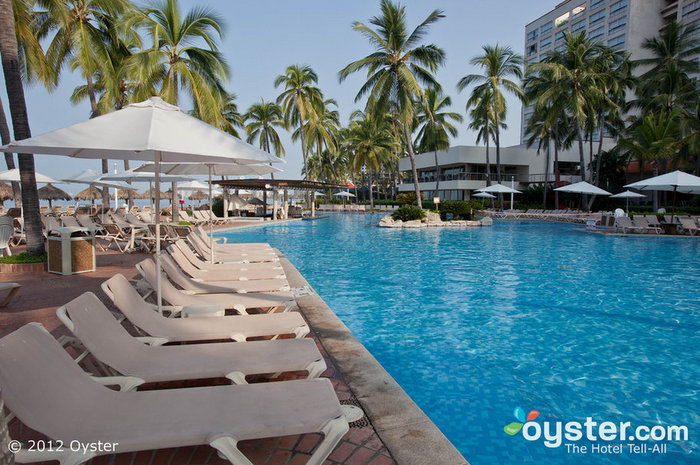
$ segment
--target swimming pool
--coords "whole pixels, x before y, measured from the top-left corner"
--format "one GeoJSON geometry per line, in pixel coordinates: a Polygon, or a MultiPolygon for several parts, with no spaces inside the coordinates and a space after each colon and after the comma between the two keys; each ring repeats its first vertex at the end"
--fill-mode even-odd
{"type": "Polygon", "coordinates": [[[634,463],[683,464],[698,463],[700,404],[700,240],[604,237],[575,231],[571,225],[498,221],[491,228],[402,230],[375,228],[379,215],[336,214],[327,219],[257,227],[221,234],[239,242],[268,242],[282,251],[341,319],[472,464],[511,463],[634,463]],[[541,412],[537,422],[584,421],[588,416],[597,421],[630,422],[632,426],[687,425],[689,441],[669,442],[666,454],[631,454],[626,447],[622,454],[570,454],[564,445],[549,449],[540,441],[526,441],[521,434],[507,436],[503,426],[516,421],[512,413],[517,406],[541,412]]]}

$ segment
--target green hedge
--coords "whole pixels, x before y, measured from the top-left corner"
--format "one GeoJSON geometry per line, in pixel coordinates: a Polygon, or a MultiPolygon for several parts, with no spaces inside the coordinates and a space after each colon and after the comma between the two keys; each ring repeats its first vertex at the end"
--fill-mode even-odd
{"type": "Polygon", "coordinates": [[[410,205],[404,205],[401,207],[392,214],[392,218],[395,220],[408,221],[419,220],[425,217],[426,215],[425,211],[421,209],[416,206],[410,205]]]}
{"type": "Polygon", "coordinates": [[[46,254],[39,256],[30,256],[25,252],[24,252],[17,255],[13,255],[0,257],[0,263],[11,264],[36,263],[42,263],[47,261],[47,256],[46,254]]]}

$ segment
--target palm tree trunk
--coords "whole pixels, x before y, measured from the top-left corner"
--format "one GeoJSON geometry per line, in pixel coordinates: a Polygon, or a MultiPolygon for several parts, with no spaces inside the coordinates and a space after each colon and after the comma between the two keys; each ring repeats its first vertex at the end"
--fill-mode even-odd
{"type": "MultiPolygon", "coordinates": [[[[11,138],[2,100],[0,100],[0,140],[3,145],[9,144],[11,142],[11,138]]],[[[15,182],[11,182],[14,197],[15,207],[20,209],[21,205],[21,191],[19,183],[15,182]]],[[[15,165],[13,155],[12,153],[4,153],[6,164],[8,170],[15,169],[15,165]]]]}
{"type": "MultiPolygon", "coordinates": [[[[308,172],[307,157],[306,148],[303,129],[303,121],[300,115],[299,124],[299,130],[301,143],[303,160],[304,174],[304,179],[308,181],[308,172]]],[[[306,199],[307,205],[310,209],[311,203],[311,193],[308,189],[306,192],[306,199]]]]}
{"type": "Polygon", "coordinates": [[[415,156],[408,127],[408,125],[402,122],[404,129],[404,133],[411,163],[413,177],[417,203],[417,206],[422,209],[422,201],[421,194],[418,177],[416,166],[415,156]]]}
{"type": "MultiPolygon", "coordinates": [[[[585,161],[583,137],[583,129],[581,125],[578,125],[577,131],[579,151],[580,157],[580,171],[583,182],[586,180],[585,169],[585,161]]],[[[582,193],[582,204],[581,202],[582,207],[587,205],[587,195],[582,193]]]]}
{"type": "Polygon", "coordinates": [[[370,205],[370,209],[373,209],[374,207],[373,195],[372,188],[372,182],[373,182],[371,170],[367,169],[368,186],[370,205]]]}
{"type": "MultiPolygon", "coordinates": [[[[15,140],[23,140],[31,136],[19,65],[18,48],[15,33],[12,0],[0,0],[0,52],[13,127],[15,140]]],[[[18,158],[22,189],[21,193],[27,243],[27,255],[32,256],[44,255],[44,244],[40,216],[38,196],[35,177],[34,159],[31,154],[18,154],[18,158]]]]}
{"type": "MultiPolygon", "coordinates": [[[[555,176],[555,189],[559,187],[559,181],[560,177],[559,164],[558,150],[559,146],[558,133],[558,124],[555,123],[554,130],[554,154],[555,176]]],[[[555,200],[555,209],[559,209],[559,191],[554,190],[555,200]]]]}
{"type": "MultiPolygon", "coordinates": [[[[605,118],[603,112],[599,116],[600,125],[599,136],[599,140],[597,154],[597,158],[595,166],[594,185],[600,188],[600,173],[601,167],[602,149],[604,132],[605,118]]],[[[588,205],[588,210],[590,210],[594,201],[596,196],[593,195],[588,205]]]]}
{"type": "MultiPolygon", "coordinates": [[[[496,152],[497,174],[497,180],[500,185],[502,182],[501,168],[500,153],[500,133],[498,115],[496,115],[495,120],[496,124],[495,128],[496,142],[496,152]]],[[[502,211],[503,209],[503,194],[500,192],[498,196],[499,200],[499,206],[502,211]]]]}
{"type": "Polygon", "coordinates": [[[489,186],[491,185],[490,170],[490,165],[489,144],[489,138],[487,134],[486,141],[486,185],[489,186]]]}
{"type": "MultiPolygon", "coordinates": [[[[99,111],[97,105],[93,81],[92,83],[92,78],[89,73],[86,73],[86,83],[87,91],[91,107],[91,114],[90,118],[98,117],[99,111]]],[[[109,207],[110,204],[109,189],[108,187],[102,187],[102,195],[103,207],[109,207]]],[[[102,173],[108,173],[108,159],[101,159],[101,165],[102,173]]],[[[115,209],[116,207],[119,205],[115,205],[115,209]]]]}
{"type": "Polygon", "coordinates": [[[545,169],[543,187],[543,208],[546,209],[547,190],[550,159],[550,142],[548,137],[547,139],[547,143],[545,155],[545,169]]]}
{"type": "Polygon", "coordinates": [[[435,188],[436,194],[434,195],[438,196],[439,186],[439,168],[438,155],[438,151],[437,144],[435,144],[434,149],[435,160],[436,180],[436,186],[435,188]]]}

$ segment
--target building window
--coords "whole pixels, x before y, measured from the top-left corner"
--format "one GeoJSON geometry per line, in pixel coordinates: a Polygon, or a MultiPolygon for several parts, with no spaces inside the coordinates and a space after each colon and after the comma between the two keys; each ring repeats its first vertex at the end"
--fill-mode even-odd
{"type": "Polygon", "coordinates": [[[688,16],[695,14],[699,9],[700,11],[700,0],[699,0],[691,2],[687,5],[683,6],[682,11],[682,17],[685,18],[688,16]]]}
{"type": "Polygon", "coordinates": [[[558,44],[564,41],[565,37],[566,31],[561,31],[556,34],[555,44],[556,43],[558,44]]]}
{"type": "Polygon", "coordinates": [[[533,44],[529,46],[528,47],[528,54],[527,52],[528,57],[531,57],[533,55],[537,54],[537,44],[533,44]]]}
{"type": "Polygon", "coordinates": [[[621,14],[627,11],[628,5],[628,0],[621,0],[617,2],[610,5],[610,15],[611,17],[615,15],[621,14]]]}
{"type": "Polygon", "coordinates": [[[624,48],[625,42],[625,34],[612,38],[608,40],[608,45],[609,47],[618,48],[624,48]]]}
{"type": "Polygon", "coordinates": [[[573,34],[577,34],[584,30],[586,26],[586,24],[585,20],[579,22],[572,25],[571,29],[571,33],[573,34]]]}
{"type": "Polygon", "coordinates": [[[593,14],[589,17],[589,25],[592,26],[604,20],[606,16],[606,12],[603,8],[603,10],[597,12],[593,14]]]}
{"type": "Polygon", "coordinates": [[[614,20],[610,22],[608,28],[609,26],[608,32],[609,34],[613,34],[619,31],[625,27],[626,25],[626,17],[621,17],[621,18],[614,20]]]}
{"type": "Polygon", "coordinates": [[[606,2],[606,0],[591,0],[590,5],[590,9],[592,10],[601,6],[605,4],[606,2]]]}
{"type": "Polygon", "coordinates": [[[543,51],[551,47],[552,41],[552,36],[548,36],[540,41],[540,51],[543,51]]]}
{"type": "Polygon", "coordinates": [[[589,37],[592,42],[599,41],[605,36],[605,25],[591,31],[589,37]]]}
{"type": "Polygon", "coordinates": [[[553,25],[552,21],[549,21],[549,22],[540,27],[540,35],[542,36],[548,33],[552,30],[553,25]]]}
{"type": "Polygon", "coordinates": [[[531,42],[537,39],[538,35],[538,30],[533,30],[535,31],[530,31],[527,35],[527,42],[531,42]]]}

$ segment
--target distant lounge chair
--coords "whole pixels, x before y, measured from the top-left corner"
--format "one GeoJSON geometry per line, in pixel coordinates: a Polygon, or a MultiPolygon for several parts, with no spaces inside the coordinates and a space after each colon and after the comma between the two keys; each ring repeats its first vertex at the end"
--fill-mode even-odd
{"type": "Polygon", "coordinates": [[[691,236],[695,236],[700,229],[696,223],[692,218],[686,218],[683,217],[679,218],[681,225],[682,230],[687,231],[691,236]]]}
{"type": "Polygon", "coordinates": [[[65,208],[61,205],[57,205],[52,208],[50,214],[55,216],[59,216],[63,212],[63,208],[65,208]]]}
{"type": "MultiPolygon", "coordinates": [[[[265,250],[253,250],[243,247],[239,247],[235,249],[224,249],[215,246],[215,250],[214,255],[215,261],[224,262],[237,262],[241,263],[260,262],[278,262],[279,258],[273,249],[265,250]]],[[[193,246],[201,256],[209,258],[211,255],[211,250],[208,244],[197,235],[190,235],[186,238],[193,246]]]]}
{"type": "MultiPolygon", "coordinates": [[[[151,304],[146,303],[123,275],[117,274],[102,284],[102,289],[131,323],[151,336],[165,339],[169,342],[189,342],[231,339],[240,343],[251,337],[272,336],[292,334],[297,338],[302,338],[309,333],[309,328],[299,312],[276,313],[255,315],[221,316],[181,318],[169,318],[158,313],[151,304]]],[[[198,305],[208,305],[202,295],[194,298],[198,305]]],[[[223,304],[218,307],[223,309],[223,304]]]]}
{"type": "Polygon", "coordinates": [[[5,298],[0,301],[0,308],[5,307],[10,303],[13,298],[17,293],[21,287],[20,283],[8,282],[0,283],[0,292],[9,291],[5,298]]]}
{"type": "Polygon", "coordinates": [[[15,235],[15,231],[13,219],[8,216],[0,216],[0,251],[4,251],[5,255],[12,255],[10,247],[10,242],[15,235]]]}
{"type": "Polygon", "coordinates": [[[161,346],[166,340],[155,338],[136,338],[130,335],[98,298],[92,292],[87,292],[56,310],[58,317],[94,357],[125,376],[136,377],[147,383],[169,381],[226,377],[236,384],[246,384],[245,376],[255,374],[271,374],[292,371],[307,371],[310,378],[318,377],[327,367],[313,339],[286,339],[274,341],[251,341],[243,344],[231,343],[216,343],[189,345],[161,346]]]}
{"type": "Polygon", "coordinates": [[[648,233],[652,231],[659,235],[662,231],[662,228],[659,226],[654,226],[649,224],[645,216],[636,215],[633,220],[633,225],[641,231],[648,233]]]}
{"type": "Polygon", "coordinates": [[[210,264],[199,259],[183,240],[179,240],[166,249],[176,262],[181,269],[193,278],[200,279],[205,282],[240,280],[277,279],[286,279],[283,269],[276,262],[260,263],[236,264],[210,264]]]}
{"type": "MultiPolygon", "coordinates": [[[[231,291],[204,294],[195,292],[196,290],[186,288],[182,290],[178,289],[171,283],[171,279],[181,286],[180,282],[194,289],[194,284],[188,285],[181,275],[171,276],[175,271],[169,262],[170,258],[163,255],[161,263],[165,272],[161,280],[162,298],[174,306],[187,306],[208,305],[220,307],[224,309],[232,309],[242,314],[247,314],[249,309],[262,309],[266,311],[271,311],[278,307],[284,307],[284,313],[297,306],[291,291],[282,291],[259,293],[235,293],[231,291]]],[[[139,262],[136,266],[142,276],[155,291],[157,282],[156,267],[154,261],[150,258],[139,262]]],[[[202,283],[198,287],[198,291],[213,290],[213,286],[202,283]]]]}
{"type": "Polygon", "coordinates": [[[98,455],[209,444],[234,464],[251,463],[237,447],[237,441],[311,433],[323,433],[324,438],[306,463],[320,465],[347,431],[348,426],[331,383],[326,379],[310,379],[271,383],[200,387],[134,392],[116,392],[105,387],[116,383],[112,377],[102,379],[88,376],[46,330],[38,324],[29,324],[0,339],[0,385],[6,405],[24,424],[54,440],[75,441],[81,444],[116,443],[116,450],[91,448],[75,450],[66,446],[61,449],[21,450],[14,455],[18,463],[58,460],[64,465],[78,465],[98,455]]]}
{"type": "Polygon", "coordinates": [[[70,215],[65,215],[60,218],[63,225],[63,227],[76,227],[81,228],[84,227],[80,225],[75,217],[70,215]]]}
{"type": "Polygon", "coordinates": [[[82,226],[92,230],[98,233],[102,233],[105,229],[99,224],[95,223],[89,215],[83,214],[77,214],[76,217],[77,222],[82,226]]]}
{"type": "Polygon", "coordinates": [[[621,232],[624,234],[631,231],[634,232],[639,232],[640,228],[632,223],[629,217],[617,217],[615,223],[616,231],[621,232]]]}

